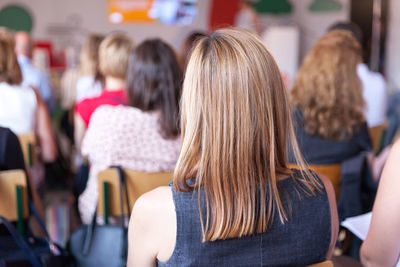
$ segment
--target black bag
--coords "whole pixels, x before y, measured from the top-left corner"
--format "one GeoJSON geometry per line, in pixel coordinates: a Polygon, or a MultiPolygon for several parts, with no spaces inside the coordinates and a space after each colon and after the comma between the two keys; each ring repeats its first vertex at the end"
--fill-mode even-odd
{"type": "Polygon", "coordinates": [[[120,189],[119,187],[121,203],[121,226],[109,225],[100,225],[96,224],[97,212],[95,213],[91,222],[89,225],[83,225],[72,234],[69,243],[69,249],[79,266],[84,267],[100,267],[104,266],[111,267],[121,267],[126,266],[128,244],[127,243],[127,227],[125,224],[125,219],[123,199],[123,189],[125,192],[128,210],[130,210],[129,205],[129,201],[127,188],[123,171],[120,167],[114,167],[118,170],[120,182],[120,189]]]}
{"type": "Polygon", "coordinates": [[[22,237],[16,230],[14,226],[4,217],[0,216],[0,221],[8,231],[9,235],[4,236],[0,236],[0,267],[13,266],[32,266],[37,267],[48,266],[57,267],[76,266],[67,252],[55,244],[51,243],[47,232],[43,223],[31,203],[30,202],[29,207],[31,212],[35,217],[42,229],[46,234],[46,238],[39,238],[34,236],[29,228],[27,236],[22,237]]]}

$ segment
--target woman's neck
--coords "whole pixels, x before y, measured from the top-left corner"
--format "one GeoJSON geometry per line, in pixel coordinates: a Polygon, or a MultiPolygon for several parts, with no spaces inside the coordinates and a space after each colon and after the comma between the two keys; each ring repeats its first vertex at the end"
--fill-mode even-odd
{"type": "Polygon", "coordinates": [[[105,89],[108,91],[115,91],[123,89],[126,87],[126,83],[124,79],[112,77],[110,76],[106,76],[105,81],[105,89]]]}

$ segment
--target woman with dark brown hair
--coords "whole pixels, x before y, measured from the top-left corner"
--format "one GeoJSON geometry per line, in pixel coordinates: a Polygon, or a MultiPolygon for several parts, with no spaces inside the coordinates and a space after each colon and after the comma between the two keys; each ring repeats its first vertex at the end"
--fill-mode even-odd
{"type": "Polygon", "coordinates": [[[300,68],[293,88],[290,95],[291,103],[295,109],[294,114],[296,127],[295,131],[300,148],[306,161],[311,164],[327,164],[338,163],[357,155],[362,151],[371,150],[371,144],[365,119],[363,113],[364,103],[361,84],[357,74],[357,66],[361,61],[361,48],[358,42],[349,32],[341,30],[334,30],[320,38],[305,58],[300,68]]]}
{"type": "Polygon", "coordinates": [[[287,168],[287,146],[289,142],[299,165],[305,169],[294,135],[290,110],[285,89],[277,65],[262,42],[257,36],[246,31],[232,28],[219,30],[199,40],[193,51],[186,69],[181,105],[182,148],[173,177],[173,185],[158,188],[141,196],[136,202],[130,220],[128,266],[181,266],[303,266],[323,261],[331,256],[337,233],[336,205],[331,184],[308,171],[298,172],[287,168]]]}
{"type": "Polygon", "coordinates": [[[101,106],[94,112],[82,144],[82,154],[88,157],[91,167],[87,187],[79,199],[79,208],[84,223],[88,223],[95,211],[98,193],[96,173],[113,165],[119,165],[124,168],[147,172],[169,171],[174,169],[180,151],[178,106],[181,89],[182,75],[174,52],[170,46],[158,39],[145,41],[136,48],[129,59],[127,75],[127,88],[128,106],[101,106]]]}

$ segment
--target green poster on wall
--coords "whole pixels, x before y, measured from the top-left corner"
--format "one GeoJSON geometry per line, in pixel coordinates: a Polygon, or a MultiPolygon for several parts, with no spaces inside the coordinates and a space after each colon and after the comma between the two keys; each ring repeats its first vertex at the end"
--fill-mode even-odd
{"type": "Polygon", "coordinates": [[[288,0],[261,0],[259,1],[253,5],[257,12],[260,13],[284,14],[291,13],[292,9],[292,7],[288,0]]]}
{"type": "Polygon", "coordinates": [[[340,3],[335,0],[315,0],[310,4],[309,9],[310,11],[315,12],[333,12],[340,11],[342,7],[341,3],[340,3]]]}
{"type": "Polygon", "coordinates": [[[33,22],[32,17],[28,11],[24,8],[20,6],[16,5],[8,5],[0,10],[0,26],[2,26],[15,31],[24,31],[29,32],[32,30],[33,22]]]}

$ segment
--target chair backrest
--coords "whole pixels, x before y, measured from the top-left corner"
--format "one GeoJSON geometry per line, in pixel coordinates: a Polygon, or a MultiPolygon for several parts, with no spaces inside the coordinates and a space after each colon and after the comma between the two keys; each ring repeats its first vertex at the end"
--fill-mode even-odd
{"type": "Polygon", "coordinates": [[[25,133],[27,134],[22,134],[18,135],[18,137],[22,150],[24,157],[25,164],[29,167],[33,165],[35,161],[35,154],[34,150],[35,150],[36,139],[34,134],[32,133],[25,133]]]}
{"type": "Polygon", "coordinates": [[[384,132],[386,129],[388,125],[386,122],[382,124],[377,126],[371,127],[368,129],[374,151],[377,152],[380,150],[381,145],[384,132]]]}
{"type": "Polygon", "coordinates": [[[0,171],[0,215],[4,217],[10,221],[16,221],[22,218],[28,218],[29,214],[28,205],[28,192],[25,172],[22,170],[9,170],[7,171],[0,171]]]}
{"type": "Polygon", "coordinates": [[[330,260],[326,260],[326,261],[310,265],[306,266],[309,267],[332,267],[334,266],[332,262],[330,260]]]}
{"type": "MultiPolygon", "coordinates": [[[[148,173],[129,170],[124,170],[128,190],[130,207],[132,208],[135,202],[141,195],[158,187],[168,185],[172,180],[172,176],[173,172],[168,172],[148,173]]],[[[117,170],[113,168],[109,168],[109,169],[99,172],[98,177],[99,198],[98,203],[98,215],[104,215],[105,211],[105,201],[108,201],[108,215],[115,216],[121,215],[120,206],[119,178],[117,170]],[[106,191],[107,198],[105,198],[105,188],[104,183],[106,183],[106,191]]],[[[131,210],[128,211],[125,204],[124,213],[130,215],[131,210]]],[[[123,197],[124,201],[126,200],[125,195],[123,197]]]]}
{"type": "MultiPolygon", "coordinates": [[[[335,191],[336,199],[340,198],[339,197],[340,191],[341,170],[341,164],[323,164],[319,165],[308,165],[307,167],[313,171],[318,174],[321,174],[325,176],[331,180],[333,186],[335,191]]],[[[299,169],[299,166],[298,166],[294,164],[288,164],[288,167],[291,168],[299,169]]]]}

